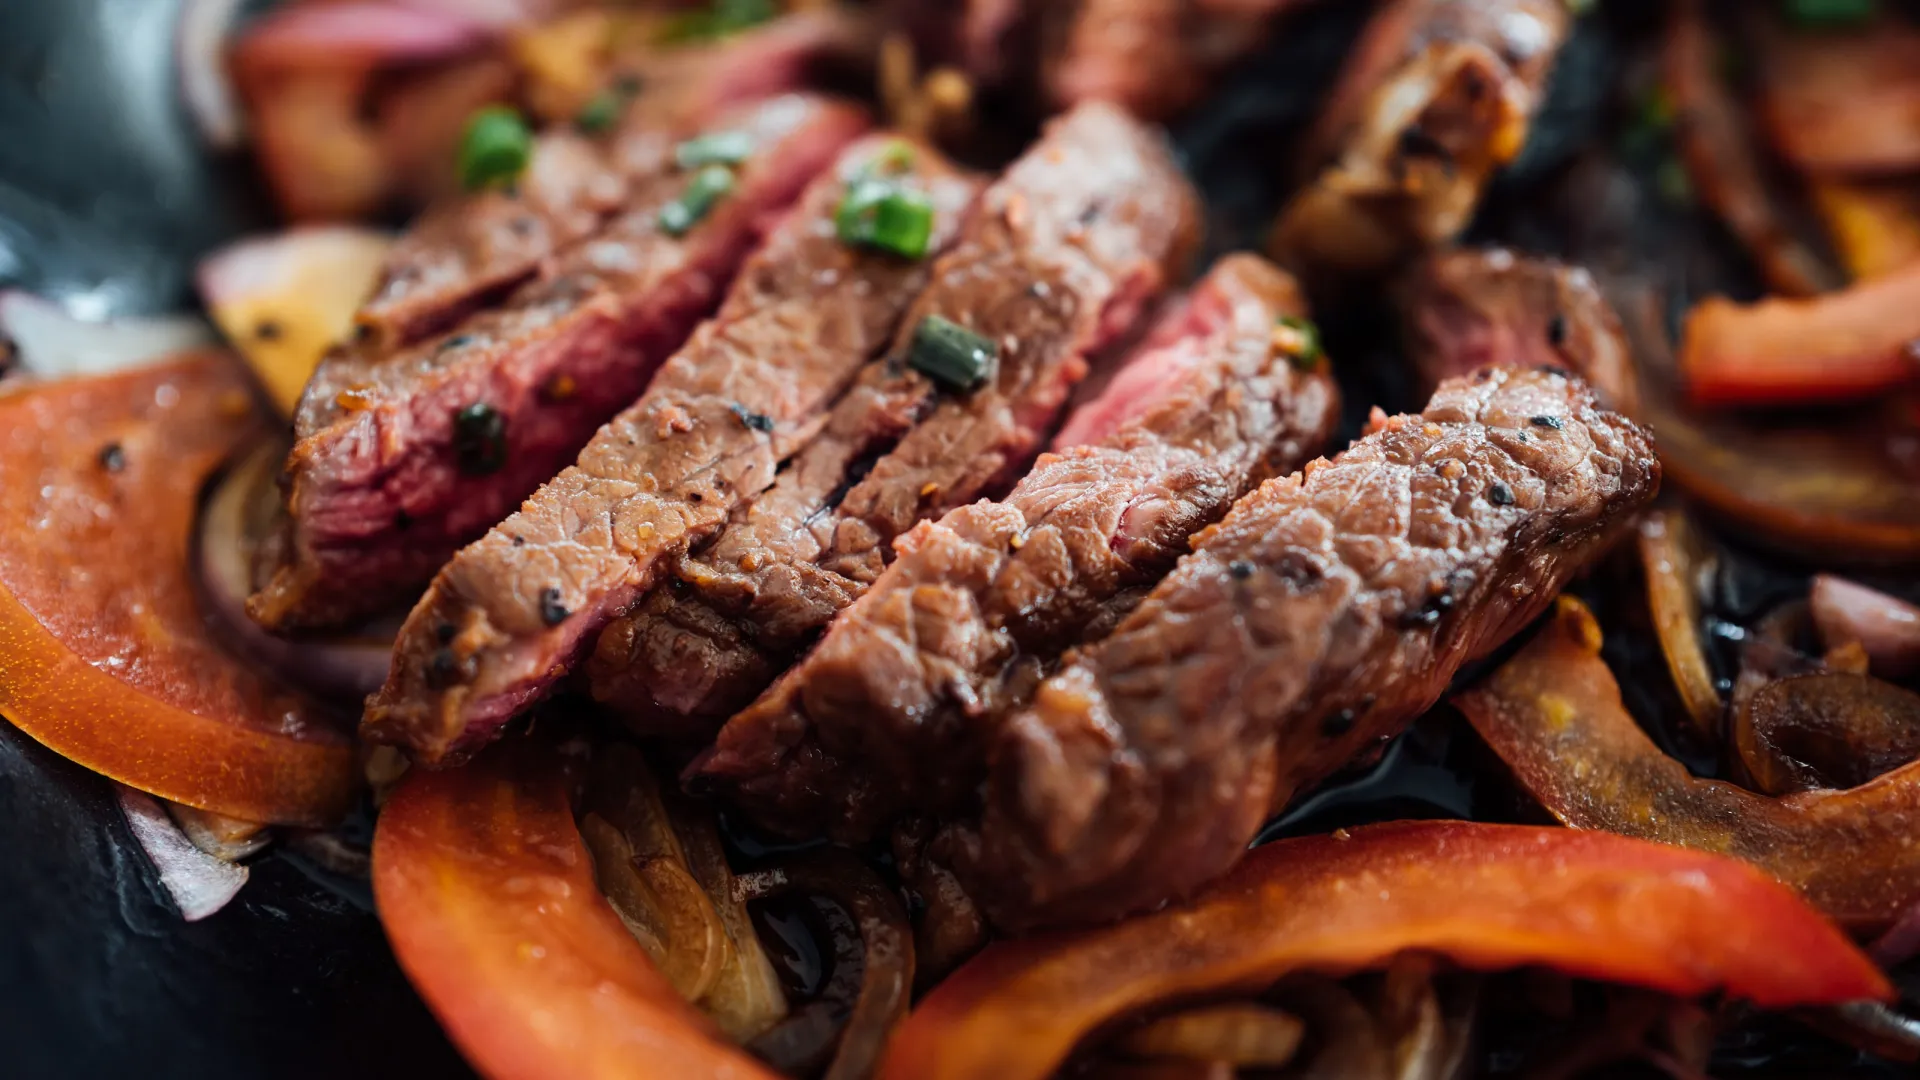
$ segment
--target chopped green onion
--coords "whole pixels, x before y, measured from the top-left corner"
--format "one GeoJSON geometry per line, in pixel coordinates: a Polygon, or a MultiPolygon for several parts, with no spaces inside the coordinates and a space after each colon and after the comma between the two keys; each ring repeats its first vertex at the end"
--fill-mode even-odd
{"type": "Polygon", "coordinates": [[[750,133],[742,131],[726,131],[704,135],[681,142],[675,149],[675,162],[679,168],[689,170],[716,164],[733,166],[743,163],[754,151],[754,139],[750,133]]]}
{"type": "Polygon", "coordinates": [[[1803,26],[1829,28],[1855,25],[1872,19],[1878,12],[1877,0],[1784,0],[1784,12],[1790,20],[1803,26]]]}
{"type": "Polygon", "coordinates": [[[618,120],[622,104],[622,98],[613,90],[606,90],[594,96],[581,110],[575,118],[575,126],[581,131],[588,134],[601,134],[611,129],[618,120]]]}
{"type": "Polygon", "coordinates": [[[661,209],[658,216],[658,222],[662,230],[674,237],[683,236],[696,224],[706,216],[717,202],[732,191],[735,185],[735,177],[731,170],[722,165],[709,165],[696,172],[680,196],[661,209]]]}
{"type": "Polygon", "coordinates": [[[1277,320],[1272,342],[1275,349],[1286,354],[1294,366],[1302,370],[1310,370],[1317,366],[1324,354],[1320,333],[1316,324],[1305,318],[1293,316],[1282,316],[1277,320]]]}
{"type": "Polygon", "coordinates": [[[779,12],[774,0],[714,0],[707,10],[686,12],[675,17],[661,36],[662,40],[673,42],[707,40],[727,36],[773,19],[779,12]]]}
{"type": "Polygon", "coordinates": [[[904,140],[897,139],[890,142],[867,168],[867,174],[894,175],[905,173],[913,167],[915,160],[915,149],[912,144],[904,140]]]}
{"type": "Polygon", "coordinates": [[[1564,6],[1569,12],[1577,17],[1584,15],[1592,10],[1597,6],[1598,0],[1564,0],[1564,6]]]}
{"type": "Polygon", "coordinates": [[[837,234],[844,243],[888,252],[910,259],[920,259],[927,253],[933,229],[934,209],[928,196],[896,181],[866,178],[851,182],[835,216],[837,234]]]}
{"type": "Polygon", "coordinates": [[[525,169],[532,152],[532,135],[519,113],[508,106],[490,106],[477,111],[468,122],[459,149],[457,166],[462,185],[469,191],[513,183],[525,169]]]}
{"type": "Polygon", "coordinates": [[[988,378],[997,363],[998,347],[994,342],[942,316],[928,314],[915,329],[907,364],[952,390],[965,391],[974,389],[988,378]]]}

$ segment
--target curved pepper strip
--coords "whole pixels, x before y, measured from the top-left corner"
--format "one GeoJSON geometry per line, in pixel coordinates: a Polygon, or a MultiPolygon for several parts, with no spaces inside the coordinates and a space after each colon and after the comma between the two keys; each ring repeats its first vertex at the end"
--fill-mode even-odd
{"type": "Polygon", "coordinates": [[[689,1077],[776,1080],[775,1074],[728,1042],[709,1021],[677,994],[596,887],[591,862],[576,826],[559,757],[546,743],[528,740],[498,746],[463,769],[441,772],[413,770],[383,809],[373,846],[373,885],[380,917],[403,969],[468,1060],[490,1080],[678,1080],[689,1077]]]}
{"type": "Polygon", "coordinates": [[[1693,997],[1716,989],[1769,1008],[1890,998],[1891,985],[1863,954],[1790,892],[1738,861],[1596,832],[1458,822],[1400,822],[1261,846],[1195,901],[1097,930],[996,943],[936,988],[894,1036],[880,1080],[1039,1080],[1052,1075],[1084,1039],[1111,1023],[1148,1009],[1204,996],[1256,992],[1295,971],[1350,972],[1375,968],[1408,949],[1437,953],[1469,968],[1489,971],[1542,964],[1572,975],[1693,997]]]}
{"type": "Polygon", "coordinates": [[[1626,710],[1613,675],[1600,655],[1601,630],[1586,607],[1562,597],[1556,614],[1529,644],[1481,685],[1454,702],[1527,791],[1558,819],[1576,828],[1606,831],[1739,857],[1797,889],[1809,902],[1850,930],[1864,933],[1885,927],[1920,897],[1920,850],[1911,841],[1920,830],[1920,762],[1913,762],[1852,789],[1807,791],[1775,799],[1726,782],[1700,779],[1656,747],[1626,710]]]}
{"type": "Polygon", "coordinates": [[[171,801],[246,821],[314,826],[330,825],[348,810],[358,783],[351,737],[307,700],[271,682],[224,650],[210,633],[188,568],[200,494],[211,472],[266,433],[243,368],[229,356],[205,352],[118,374],[23,385],[0,395],[0,696],[0,712],[17,727],[61,755],[127,785],[171,801]]]}

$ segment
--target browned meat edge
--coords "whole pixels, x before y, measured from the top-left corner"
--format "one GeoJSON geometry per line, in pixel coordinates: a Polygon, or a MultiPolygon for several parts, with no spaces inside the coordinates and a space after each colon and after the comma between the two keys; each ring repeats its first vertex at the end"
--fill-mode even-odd
{"type": "Polygon", "coordinates": [[[731,711],[747,703],[848,603],[878,576],[897,536],[918,521],[1002,490],[1025,470],[1090,358],[1131,333],[1141,309],[1185,263],[1195,240],[1197,201],[1154,131],[1103,104],[1078,110],[1052,123],[1039,141],[983,198],[983,211],[935,272],[935,283],[914,305],[890,360],[868,369],[855,391],[837,407],[825,435],[706,552],[682,562],[673,583],[603,635],[592,666],[597,693],[648,731],[706,736],[731,711]],[[934,313],[958,321],[1002,345],[996,382],[965,396],[939,396],[930,382],[902,364],[915,325],[934,313]]]}
{"type": "Polygon", "coordinates": [[[602,228],[638,186],[665,172],[678,139],[707,128],[734,106],[800,89],[813,62],[860,37],[860,24],[840,12],[799,13],[712,47],[668,49],[641,59],[629,76],[640,88],[610,137],[600,141],[560,128],[538,135],[528,167],[515,188],[466,195],[429,209],[393,246],[373,294],[357,316],[363,339],[356,347],[383,355],[446,330],[542,272],[551,256],[602,228]]]}
{"type": "Polygon", "coordinates": [[[935,842],[935,856],[950,863],[996,924],[1009,930],[1118,917],[1187,894],[1231,865],[1270,813],[1432,705],[1463,662],[1486,655],[1535,617],[1571,577],[1605,549],[1657,491],[1660,469],[1648,432],[1597,407],[1587,385],[1554,369],[1490,368],[1443,383],[1422,415],[1377,418],[1370,433],[1336,458],[1263,485],[1197,538],[1195,549],[1109,637],[1080,651],[995,733],[981,821],[951,825],[935,842]]]}
{"type": "MultiPolygon", "coordinates": [[[[492,737],[515,712],[551,687],[605,622],[624,609],[688,548],[715,533],[735,509],[771,485],[777,466],[816,434],[830,406],[868,360],[890,341],[902,314],[928,279],[931,264],[857,250],[838,240],[832,221],[851,179],[876,166],[898,142],[874,138],[846,152],[750,259],[722,308],[662,370],[645,396],[599,432],[580,457],[514,514],[447,564],[401,630],[388,683],[369,703],[363,730],[371,738],[401,745],[426,764],[455,759],[492,737]]],[[[928,148],[915,148],[902,180],[924,187],[935,209],[934,251],[951,242],[978,186],[928,148]]]]}
{"type": "Polygon", "coordinates": [[[659,365],[715,307],[730,278],[773,220],[866,124],[857,108],[816,98],[791,95],[727,114],[718,127],[752,133],[757,149],[740,170],[736,189],[683,237],[671,237],[658,226],[659,210],[685,190],[689,177],[670,172],[640,186],[629,211],[602,233],[561,255],[552,275],[526,285],[504,308],[472,317],[455,332],[369,365],[339,359],[315,375],[303,398],[284,478],[289,516],[276,570],[250,605],[256,619],[273,628],[340,624],[410,601],[458,547],[478,537],[575,457],[597,428],[638,397],[659,365]],[[474,407],[490,410],[490,416],[460,418],[474,407]]]}
{"type": "Polygon", "coordinates": [[[1048,90],[1055,101],[1068,105],[1089,99],[1119,103],[1138,115],[1155,118],[1168,117],[1197,102],[1220,71],[1259,48],[1265,39],[1269,21],[1302,0],[1236,0],[1230,3],[1203,4],[1185,0],[1085,0],[1077,5],[1060,5],[1071,11],[1071,24],[1064,32],[1059,54],[1047,65],[1048,90]]]}
{"type": "Polygon", "coordinates": [[[1324,167],[1285,208],[1271,244],[1282,264],[1356,273],[1376,271],[1405,256],[1449,240],[1466,225],[1491,175],[1518,154],[1554,61],[1568,33],[1571,18],[1562,0],[1391,0],[1373,18],[1351,58],[1310,141],[1309,159],[1324,167]]]}
{"type": "Polygon", "coordinates": [[[732,719],[691,775],[782,832],[828,832],[846,840],[864,839],[903,811],[945,813],[979,783],[991,720],[1033,685],[1017,671],[1050,663],[1127,590],[1157,581],[1187,549],[1188,539],[1265,476],[1292,472],[1323,446],[1338,418],[1337,391],[1323,361],[1305,362],[1275,346],[1276,319],[1303,311],[1293,279],[1251,255],[1225,259],[1159,329],[1101,399],[1083,408],[1099,441],[1046,456],[1002,503],[978,502],[911,530],[899,543],[900,554],[871,590],[839,616],[820,645],[749,709],[732,719]]]}
{"type": "Polygon", "coordinates": [[[1410,355],[1427,389],[1492,363],[1523,367],[1562,364],[1593,385],[1605,405],[1633,416],[1637,405],[1632,361],[1619,321],[1587,270],[1495,248],[1450,250],[1433,254],[1417,262],[1403,282],[1399,297],[1410,355]]]}

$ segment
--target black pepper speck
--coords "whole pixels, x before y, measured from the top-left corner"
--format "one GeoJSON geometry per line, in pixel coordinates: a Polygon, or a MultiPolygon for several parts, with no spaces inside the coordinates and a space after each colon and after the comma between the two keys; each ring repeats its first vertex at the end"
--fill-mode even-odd
{"type": "Polygon", "coordinates": [[[1559,430],[1564,429],[1564,422],[1560,417],[1551,415],[1538,415],[1529,419],[1534,426],[1559,430]]]}
{"type": "Polygon", "coordinates": [[[1488,493],[1488,500],[1495,505],[1502,506],[1512,506],[1515,500],[1512,490],[1504,483],[1495,481],[1490,487],[1488,493]]]}
{"type": "Polygon", "coordinates": [[[546,625],[550,627],[558,625],[570,617],[571,613],[562,603],[562,593],[558,587],[548,587],[541,592],[539,600],[541,618],[546,625]]]}
{"type": "Polygon", "coordinates": [[[110,473],[120,473],[125,469],[127,462],[125,451],[119,442],[110,442],[101,449],[98,455],[98,460],[101,467],[110,473]]]}

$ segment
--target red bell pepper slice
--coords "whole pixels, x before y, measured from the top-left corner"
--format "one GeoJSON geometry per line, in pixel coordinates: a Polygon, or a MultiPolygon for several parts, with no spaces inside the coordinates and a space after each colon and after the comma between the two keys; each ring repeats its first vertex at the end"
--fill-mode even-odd
{"type": "Polygon", "coordinates": [[[347,811],[358,783],[351,737],[334,720],[233,657],[211,635],[197,599],[189,558],[200,493],[210,473],[267,432],[243,370],[233,358],[209,352],[113,375],[25,385],[0,395],[0,712],[28,735],[83,766],[162,798],[249,822],[328,825],[347,811]]]}
{"type": "Polygon", "coordinates": [[[1601,830],[1740,857],[1797,889],[1811,904],[1853,931],[1868,932],[1887,926],[1920,897],[1920,853],[1911,840],[1920,830],[1920,762],[1910,763],[1852,789],[1808,791],[1774,799],[1729,783],[1697,778],[1653,743],[1625,709],[1617,682],[1599,653],[1602,633],[1589,612],[1576,601],[1563,597],[1556,615],[1525,648],[1481,685],[1454,702],[1525,789],[1558,819],[1576,828],[1601,830]]]}
{"type": "Polygon", "coordinates": [[[1702,302],[1688,313],[1679,360],[1689,402],[1697,406],[1786,405],[1867,397],[1920,380],[1920,262],[1886,276],[1811,299],[1773,298],[1743,306],[1715,296],[1702,302]]]}
{"type": "Polygon", "coordinates": [[[1455,822],[1403,822],[1269,844],[1250,853],[1235,870],[1189,904],[1096,930],[997,943],[938,986],[894,1036],[880,1080],[1039,1080],[1052,1074],[1084,1038],[1113,1021],[1159,1004],[1216,994],[1255,991],[1298,970],[1348,972],[1369,969],[1408,949],[1436,952],[1470,968],[1488,970],[1543,965],[1578,976],[1692,996],[1719,989],[1766,1008],[1890,998],[1886,977],[1833,927],[1781,886],[1738,861],[1596,832],[1455,822]]]}
{"type": "Polygon", "coordinates": [[[543,742],[527,740],[499,746],[459,771],[411,771],[379,817],[373,848],[373,884],[379,914],[403,969],[469,1061],[492,1080],[727,1077],[731,1080],[775,1080],[775,1074],[727,1041],[713,1024],[677,994],[596,887],[593,868],[573,816],[559,755],[543,742]]]}

